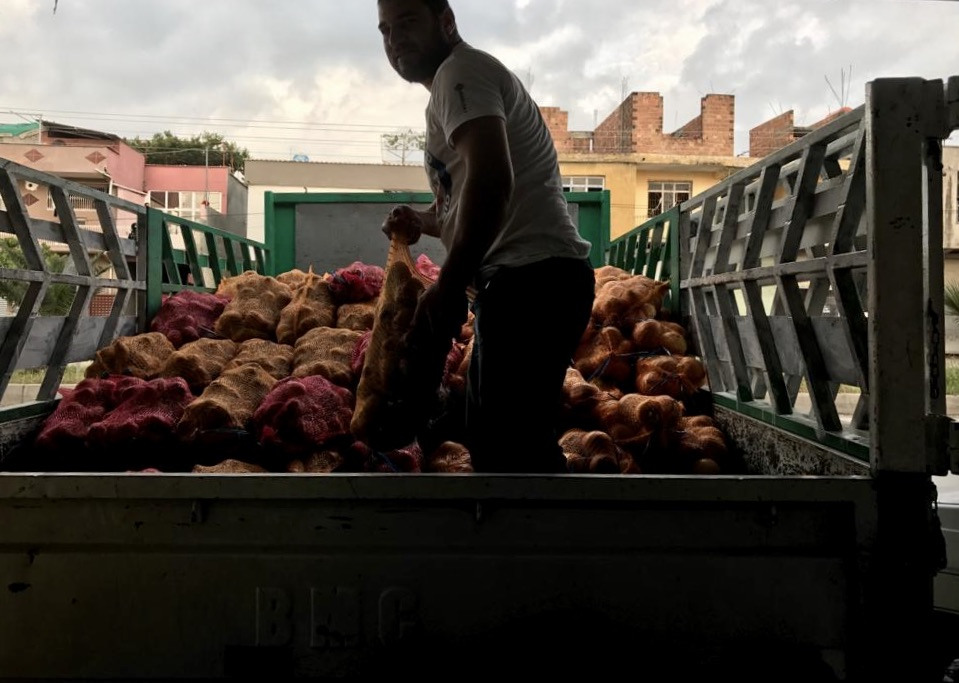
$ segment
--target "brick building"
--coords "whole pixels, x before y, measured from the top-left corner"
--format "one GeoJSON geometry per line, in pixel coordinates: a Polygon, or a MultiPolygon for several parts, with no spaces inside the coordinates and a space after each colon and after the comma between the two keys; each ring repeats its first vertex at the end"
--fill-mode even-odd
{"type": "Polygon", "coordinates": [[[849,107],[844,107],[831,113],[826,117],[807,126],[795,126],[793,110],[787,111],[751,129],[749,135],[749,157],[761,158],[799,139],[810,132],[828,123],[851,110],[849,107]]]}

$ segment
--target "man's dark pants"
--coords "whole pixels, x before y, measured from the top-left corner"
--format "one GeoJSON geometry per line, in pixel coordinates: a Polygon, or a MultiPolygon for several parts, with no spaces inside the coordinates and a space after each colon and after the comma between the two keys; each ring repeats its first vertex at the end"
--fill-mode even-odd
{"type": "Polygon", "coordinates": [[[557,431],[562,401],[562,386],[573,355],[589,322],[594,295],[594,270],[586,259],[551,258],[523,266],[499,269],[488,281],[481,283],[473,304],[475,340],[468,374],[466,419],[467,443],[475,470],[479,472],[566,472],[566,461],[558,442],[560,435],[557,431]]]}

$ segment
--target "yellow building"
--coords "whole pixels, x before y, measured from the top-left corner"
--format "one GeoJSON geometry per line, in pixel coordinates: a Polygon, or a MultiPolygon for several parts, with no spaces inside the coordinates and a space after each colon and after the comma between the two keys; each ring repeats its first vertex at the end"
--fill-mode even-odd
{"type": "Polygon", "coordinates": [[[715,157],[666,154],[603,154],[559,153],[559,162],[565,188],[572,191],[610,191],[610,238],[615,239],[648,219],[705,190],[756,160],[742,157],[715,157]]]}
{"type": "Polygon", "coordinates": [[[709,94],[701,99],[701,114],[672,133],[663,133],[663,99],[658,93],[633,92],[594,131],[568,131],[568,112],[555,107],[540,107],[554,140],[566,189],[574,191],[610,191],[611,211],[611,239],[615,239],[648,219],[703,191],[754,161],[747,157],[736,157],[733,152],[734,130],[734,99],[732,95],[709,94]]]}

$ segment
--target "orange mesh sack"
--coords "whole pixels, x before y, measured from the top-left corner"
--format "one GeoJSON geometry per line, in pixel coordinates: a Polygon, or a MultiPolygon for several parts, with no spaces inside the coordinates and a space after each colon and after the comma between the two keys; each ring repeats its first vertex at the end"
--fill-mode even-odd
{"type": "Polygon", "coordinates": [[[294,345],[297,340],[309,331],[318,327],[332,327],[336,318],[336,306],[329,288],[329,283],[311,271],[297,288],[292,291],[292,300],[282,309],[276,331],[277,341],[284,344],[294,345]]]}
{"type": "Polygon", "coordinates": [[[169,356],[158,376],[167,378],[178,377],[185,379],[192,391],[200,392],[221,373],[224,367],[237,354],[238,346],[235,342],[228,340],[200,339],[186,344],[169,356]]]}
{"type": "Polygon", "coordinates": [[[630,333],[635,323],[643,320],[656,318],[662,306],[664,298],[669,289],[669,283],[651,279],[641,275],[637,275],[629,278],[607,281],[596,293],[592,313],[593,321],[600,326],[613,326],[630,333]]]}
{"type": "Polygon", "coordinates": [[[252,416],[272,387],[276,384],[276,380],[256,364],[246,364],[237,368],[224,372],[205,389],[199,398],[187,407],[178,425],[177,430],[181,437],[188,440],[198,438],[204,431],[229,429],[238,430],[247,430],[252,416]]]}
{"type": "Polygon", "coordinates": [[[352,414],[353,395],[349,390],[334,384],[325,378],[317,375],[301,378],[290,377],[277,383],[254,413],[253,420],[254,430],[259,442],[273,452],[287,456],[300,456],[316,451],[329,442],[349,434],[349,425],[352,414]]]}
{"type": "Polygon", "coordinates": [[[424,460],[423,472],[446,473],[469,473],[474,471],[469,451],[461,444],[449,441],[439,444],[436,450],[424,460]]]}
{"type": "Polygon", "coordinates": [[[275,341],[281,311],[290,303],[292,296],[290,288],[271,277],[261,276],[255,273],[246,273],[236,278],[237,282],[232,285],[234,296],[214,325],[216,333],[222,337],[238,342],[259,338],[275,341]]]}
{"type": "Polygon", "coordinates": [[[574,473],[607,474],[613,474],[620,473],[620,461],[624,456],[608,434],[601,431],[588,431],[577,429],[572,429],[563,434],[559,441],[560,446],[565,454],[570,471],[574,473]]]}
{"type": "Polygon", "coordinates": [[[697,358],[689,356],[676,357],[670,356],[655,356],[637,360],[635,386],[638,393],[650,396],[665,395],[677,398],[681,398],[691,395],[704,385],[706,378],[705,368],[697,358]]]}
{"type": "Polygon", "coordinates": [[[292,371],[293,355],[293,347],[261,339],[251,339],[239,344],[236,356],[225,365],[222,372],[227,372],[248,364],[258,365],[276,380],[280,380],[290,376],[292,371]]]}
{"type": "Polygon", "coordinates": [[[595,283],[595,292],[599,292],[602,287],[607,283],[612,281],[629,279],[632,275],[628,271],[612,265],[607,265],[594,269],[595,283]]]}
{"type": "Polygon", "coordinates": [[[697,474],[719,474],[725,470],[728,450],[725,436],[712,419],[707,416],[696,416],[680,419],[675,427],[676,449],[687,470],[697,474]]]}
{"type": "Polygon", "coordinates": [[[646,351],[663,350],[672,355],[683,355],[688,350],[683,327],[675,323],[653,320],[644,320],[635,324],[632,333],[632,340],[638,350],[646,351]]]}
{"type": "Polygon", "coordinates": [[[343,304],[338,307],[336,315],[336,327],[363,332],[372,330],[375,318],[376,302],[360,302],[362,303],[343,304]]]}
{"type": "Polygon", "coordinates": [[[352,362],[355,349],[363,336],[362,332],[326,327],[320,327],[312,330],[299,339],[294,348],[292,376],[299,378],[314,375],[319,375],[342,387],[353,387],[356,383],[352,362]]]}
{"type": "Polygon", "coordinates": [[[588,327],[574,355],[574,366],[586,380],[605,379],[617,386],[629,380],[633,375],[633,355],[634,347],[631,340],[627,339],[618,328],[610,326],[599,329],[588,327]]]}
{"type": "Polygon", "coordinates": [[[163,366],[176,349],[166,336],[158,331],[133,336],[121,337],[108,346],[97,351],[94,362],[86,368],[85,374],[87,378],[100,377],[107,375],[127,375],[143,379],[150,379],[157,377],[163,366]]]}

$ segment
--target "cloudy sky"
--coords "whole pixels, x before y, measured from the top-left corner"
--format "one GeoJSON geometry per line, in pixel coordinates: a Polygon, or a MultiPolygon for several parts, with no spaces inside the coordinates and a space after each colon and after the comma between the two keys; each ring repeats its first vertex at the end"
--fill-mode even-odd
{"type": "MultiPolygon", "coordinates": [[[[248,149],[254,158],[289,158],[302,153],[314,161],[346,160],[376,163],[384,159],[381,134],[409,128],[421,130],[427,91],[401,81],[387,65],[379,39],[375,0],[0,0],[0,35],[4,67],[0,72],[0,123],[20,122],[37,117],[132,137],[168,130],[183,136],[214,131],[248,149]]],[[[814,122],[841,105],[856,106],[863,101],[866,82],[878,77],[907,76],[938,78],[959,74],[959,1],[947,0],[451,0],[462,36],[470,43],[497,56],[527,84],[538,103],[568,110],[573,130],[593,129],[630,91],[659,91],[665,98],[664,128],[673,130],[698,114],[702,95],[722,92],[736,96],[736,153],[747,152],[749,128],[792,108],[798,125],[814,122]]]]}

